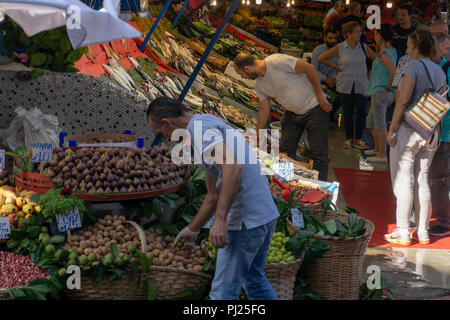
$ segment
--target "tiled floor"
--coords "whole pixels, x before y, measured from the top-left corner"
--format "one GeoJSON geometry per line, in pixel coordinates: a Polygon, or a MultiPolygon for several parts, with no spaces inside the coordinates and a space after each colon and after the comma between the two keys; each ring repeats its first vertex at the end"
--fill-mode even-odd
{"type": "MultiPolygon", "coordinates": [[[[391,290],[398,296],[405,299],[427,299],[438,298],[447,299],[450,294],[450,250],[413,249],[409,248],[368,248],[365,257],[363,277],[367,279],[370,274],[364,273],[368,266],[372,265],[376,265],[380,267],[382,276],[386,279],[387,283],[395,286],[397,288],[391,290]]],[[[337,181],[332,168],[334,167],[369,170],[389,170],[389,165],[383,164],[377,164],[371,165],[366,162],[361,160],[361,152],[357,149],[345,150],[340,147],[343,143],[345,139],[343,127],[338,129],[336,125],[332,124],[330,132],[329,147],[329,156],[330,160],[328,178],[329,181],[337,181]]],[[[341,192],[337,201],[338,208],[342,208],[346,204],[341,192]]]]}

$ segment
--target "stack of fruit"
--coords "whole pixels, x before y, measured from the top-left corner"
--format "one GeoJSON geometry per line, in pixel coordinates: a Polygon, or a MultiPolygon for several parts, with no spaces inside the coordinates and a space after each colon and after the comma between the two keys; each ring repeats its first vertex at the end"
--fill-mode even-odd
{"type": "Polygon", "coordinates": [[[182,270],[186,270],[198,272],[203,272],[203,264],[207,261],[200,246],[196,245],[192,246],[185,246],[182,242],[178,242],[175,246],[174,243],[175,237],[167,235],[163,237],[163,231],[150,229],[145,231],[148,246],[147,250],[152,253],[153,257],[152,264],[156,266],[165,266],[175,268],[182,270]]]}
{"type": "MultiPolygon", "coordinates": [[[[71,253],[70,259],[73,264],[78,264],[78,259],[81,266],[89,262],[95,263],[104,256],[105,259],[104,264],[112,258],[110,245],[114,242],[117,246],[119,251],[119,258],[125,262],[130,261],[130,255],[128,257],[129,247],[135,247],[141,250],[141,245],[138,233],[136,229],[130,225],[124,223],[126,219],[122,216],[113,215],[108,215],[103,218],[98,220],[96,224],[90,226],[76,231],[71,237],[71,242],[64,245],[63,250],[69,250],[71,253]]],[[[120,265],[122,261],[116,260],[116,264],[120,265]]]]}
{"type": "Polygon", "coordinates": [[[294,261],[295,257],[285,248],[285,244],[291,239],[280,232],[275,232],[272,238],[270,245],[269,252],[267,258],[267,263],[288,263],[294,261]]]}
{"type": "Polygon", "coordinates": [[[35,203],[30,201],[31,197],[32,197],[37,193],[30,191],[23,191],[10,187],[6,186],[2,186],[0,189],[0,217],[8,217],[12,227],[20,227],[24,223],[22,219],[27,219],[31,217],[31,215],[39,213],[42,209],[35,203]]]}
{"type": "Polygon", "coordinates": [[[170,151],[168,145],[140,149],[136,147],[130,148],[80,148],[75,150],[55,148],[51,162],[42,163],[39,167],[39,172],[50,177],[54,184],[69,187],[73,190],[95,194],[128,193],[151,191],[167,188],[182,183],[186,173],[186,166],[176,166],[170,159],[170,151]]]}
{"type": "Polygon", "coordinates": [[[0,288],[10,288],[29,284],[31,281],[41,278],[49,278],[48,273],[43,269],[35,265],[32,260],[30,256],[17,255],[11,252],[0,251],[0,288]]]}
{"type": "MultiPolygon", "coordinates": [[[[295,199],[296,199],[300,200],[303,196],[311,190],[317,190],[321,188],[321,186],[317,184],[311,182],[303,181],[291,181],[286,185],[289,186],[295,193],[295,199]]],[[[281,197],[282,193],[282,189],[275,183],[271,182],[269,186],[271,191],[272,195],[275,196],[281,197]]]]}

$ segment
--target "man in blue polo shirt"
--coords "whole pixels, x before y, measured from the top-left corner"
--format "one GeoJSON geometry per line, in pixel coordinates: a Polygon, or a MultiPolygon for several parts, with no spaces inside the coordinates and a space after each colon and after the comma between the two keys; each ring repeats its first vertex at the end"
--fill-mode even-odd
{"type": "Polygon", "coordinates": [[[149,105],[147,112],[148,121],[153,130],[164,135],[169,142],[175,130],[181,128],[196,164],[207,173],[205,179],[208,192],[198,212],[188,226],[181,230],[174,242],[182,241],[186,244],[193,244],[201,228],[214,216],[214,221],[210,230],[211,243],[218,249],[215,276],[209,297],[214,300],[238,300],[242,286],[251,300],[273,300],[278,298],[266,277],[264,270],[271,240],[279,214],[270,192],[266,177],[261,174],[261,168],[249,145],[238,131],[212,115],[191,114],[187,112],[185,106],[176,100],[160,96],[149,105]]]}

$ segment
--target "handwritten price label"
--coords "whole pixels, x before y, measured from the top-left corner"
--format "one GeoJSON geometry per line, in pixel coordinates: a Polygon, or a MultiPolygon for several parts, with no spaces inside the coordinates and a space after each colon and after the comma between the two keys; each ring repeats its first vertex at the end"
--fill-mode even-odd
{"type": "Polygon", "coordinates": [[[5,168],[5,150],[0,150],[0,170],[4,170],[5,168]]]}
{"type": "Polygon", "coordinates": [[[34,143],[33,146],[33,150],[32,161],[35,162],[48,162],[52,159],[53,149],[53,145],[50,143],[34,143]]]}
{"type": "Polygon", "coordinates": [[[65,214],[62,214],[56,215],[57,221],[58,231],[60,232],[64,232],[68,230],[76,229],[77,228],[81,228],[81,221],[79,211],[78,209],[74,209],[65,214]]]}
{"type": "Polygon", "coordinates": [[[299,210],[295,208],[291,208],[291,213],[293,225],[298,227],[301,229],[305,228],[304,227],[304,223],[303,214],[299,212],[299,210]]]}
{"type": "Polygon", "coordinates": [[[8,236],[11,230],[10,227],[9,218],[7,217],[3,217],[1,218],[0,219],[0,239],[8,239],[8,236]]]}
{"type": "Polygon", "coordinates": [[[285,163],[277,163],[273,164],[273,169],[276,175],[280,176],[282,178],[282,182],[288,181],[292,181],[294,176],[294,166],[292,162],[287,162],[285,163]]]}

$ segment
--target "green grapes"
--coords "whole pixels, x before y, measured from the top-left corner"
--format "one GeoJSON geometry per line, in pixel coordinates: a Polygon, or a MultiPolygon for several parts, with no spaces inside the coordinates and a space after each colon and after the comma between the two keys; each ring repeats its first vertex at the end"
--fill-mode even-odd
{"type": "Polygon", "coordinates": [[[267,263],[286,263],[291,262],[295,260],[295,256],[292,256],[290,252],[286,250],[285,246],[286,242],[291,239],[280,232],[275,232],[272,238],[267,258],[267,263]]]}

